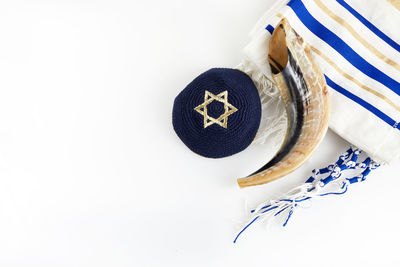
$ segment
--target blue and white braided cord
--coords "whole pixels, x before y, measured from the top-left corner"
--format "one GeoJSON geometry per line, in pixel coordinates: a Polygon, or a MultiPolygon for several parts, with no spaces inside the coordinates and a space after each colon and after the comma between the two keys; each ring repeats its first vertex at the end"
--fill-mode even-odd
{"type": "Polygon", "coordinates": [[[312,175],[304,184],[288,192],[287,195],[278,200],[273,200],[263,203],[251,212],[252,217],[249,223],[239,232],[234,241],[236,243],[240,235],[250,226],[257,221],[268,217],[275,218],[279,215],[286,214],[287,217],[283,225],[285,227],[296,209],[300,207],[305,201],[320,197],[331,195],[341,195],[347,192],[349,184],[365,181],[370,172],[380,166],[380,165],[368,157],[365,160],[358,162],[363,151],[355,148],[349,148],[346,152],[340,156],[336,163],[332,164],[325,168],[312,170],[312,175]],[[359,173],[351,178],[345,176],[345,173],[351,170],[359,173]]]}

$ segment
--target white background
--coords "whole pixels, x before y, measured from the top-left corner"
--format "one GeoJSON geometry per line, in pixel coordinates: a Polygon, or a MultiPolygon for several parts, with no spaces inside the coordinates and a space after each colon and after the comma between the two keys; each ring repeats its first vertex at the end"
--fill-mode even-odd
{"type": "Polygon", "coordinates": [[[247,34],[273,0],[213,0],[125,1],[66,0],[40,1],[0,0],[0,266],[253,266],[399,266],[400,219],[398,190],[400,165],[385,166],[371,174],[367,182],[352,186],[348,195],[315,201],[310,209],[299,210],[286,228],[274,227],[268,232],[263,224],[254,225],[234,246],[232,242],[238,229],[245,221],[245,201],[251,207],[259,202],[274,198],[305,181],[313,168],[322,167],[334,161],[349,145],[330,131],[314,156],[297,172],[276,182],[260,187],[242,190],[236,185],[236,178],[247,175],[266,162],[266,147],[254,145],[238,155],[220,160],[205,159],[190,152],[180,141],[172,129],[171,116],[173,99],[195,76],[212,67],[235,67],[244,57],[242,50],[248,41],[247,34]]]}

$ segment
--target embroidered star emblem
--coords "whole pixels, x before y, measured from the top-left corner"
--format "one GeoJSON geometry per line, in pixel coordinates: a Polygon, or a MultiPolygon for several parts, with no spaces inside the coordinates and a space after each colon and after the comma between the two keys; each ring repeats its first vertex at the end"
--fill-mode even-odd
{"type": "Polygon", "coordinates": [[[239,110],[228,102],[228,91],[225,91],[217,95],[215,95],[206,90],[205,92],[204,101],[204,102],[200,105],[193,109],[202,115],[203,115],[204,119],[204,128],[206,128],[214,124],[217,124],[224,128],[227,128],[228,121],[228,117],[237,111],[239,110]],[[207,110],[207,106],[213,102],[214,100],[223,103],[224,105],[225,112],[220,117],[216,118],[214,118],[208,115],[207,110]]]}

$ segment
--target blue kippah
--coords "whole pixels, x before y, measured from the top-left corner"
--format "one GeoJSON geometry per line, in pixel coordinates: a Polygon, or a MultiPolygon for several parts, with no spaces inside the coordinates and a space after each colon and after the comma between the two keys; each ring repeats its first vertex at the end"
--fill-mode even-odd
{"type": "Polygon", "coordinates": [[[260,125],[261,113],[261,107],[260,98],[257,89],[249,76],[243,72],[233,69],[214,68],[200,75],[193,81],[176,97],[173,109],[173,126],[175,131],[181,140],[194,152],[200,155],[211,158],[220,158],[230,156],[243,150],[250,145],[254,138],[260,125]]]}

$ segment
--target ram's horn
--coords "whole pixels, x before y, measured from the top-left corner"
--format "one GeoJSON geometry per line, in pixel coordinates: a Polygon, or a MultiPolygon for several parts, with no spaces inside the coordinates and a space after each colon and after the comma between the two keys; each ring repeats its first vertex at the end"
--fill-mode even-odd
{"type": "Polygon", "coordinates": [[[271,39],[268,60],[272,70],[273,78],[280,92],[282,98],[285,104],[288,120],[288,127],[285,139],[277,154],[264,166],[256,172],[245,178],[238,179],[238,183],[240,187],[245,187],[264,184],[282,177],[292,172],[302,165],[312,154],[322,140],[325,135],[327,130],[330,110],[329,97],[325,79],[318,66],[314,61],[309,47],[303,40],[290,26],[286,19],[282,19],[274,31],[271,39]]]}

